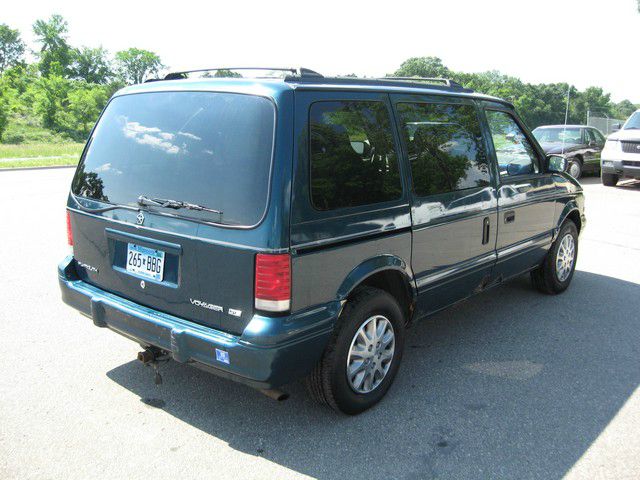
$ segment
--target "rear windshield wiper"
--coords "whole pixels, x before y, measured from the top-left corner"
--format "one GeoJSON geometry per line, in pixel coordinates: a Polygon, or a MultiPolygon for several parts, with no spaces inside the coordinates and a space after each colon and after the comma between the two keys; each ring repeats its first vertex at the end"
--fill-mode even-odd
{"type": "Polygon", "coordinates": [[[223,211],[210,208],[197,204],[177,200],[158,198],[150,198],[142,195],[138,197],[138,205],[156,205],[164,208],[179,209],[186,209],[198,211],[206,211],[222,215],[223,211]]]}
{"type": "MultiPolygon", "coordinates": [[[[115,204],[100,208],[93,208],[87,207],[82,204],[80,200],[75,194],[71,193],[70,195],[73,200],[78,208],[83,211],[94,213],[102,213],[113,210],[117,209],[121,209],[137,211],[138,208],[127,205],[115,204]]],[[[89,198],[88,200],[106,202],[106,200],[99,199],[99,200],[89,198]]]]}

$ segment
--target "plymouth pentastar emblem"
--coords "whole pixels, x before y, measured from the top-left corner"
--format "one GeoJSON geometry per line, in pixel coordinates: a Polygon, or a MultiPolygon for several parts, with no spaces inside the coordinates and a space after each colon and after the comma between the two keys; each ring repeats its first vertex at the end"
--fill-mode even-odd
{"type": "Polygon", "coordinates": [[[144,222],[145,218],[142,212],[139,212],[136,218],[136,222],[138,225],[142,225],[144,222]]]}

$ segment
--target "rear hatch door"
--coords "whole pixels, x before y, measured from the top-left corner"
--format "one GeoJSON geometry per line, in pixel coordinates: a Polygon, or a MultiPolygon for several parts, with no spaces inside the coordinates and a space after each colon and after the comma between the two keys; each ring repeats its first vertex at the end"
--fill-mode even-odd
{"type": "Polygon", "coordinates": [[[275,108],[272,100],[262,97],[232,93],[180,91],[130,94],[116,97],[109,103],[93,133],[74,178],[69,202],[74,236],[74,252],[79,274],[85,281],[145,306],[236,334],[241,333],[253,314],[253,283],[255,251],[242,243],[242,235],[260,223],[266,212],[273,155],[275,108]]]}

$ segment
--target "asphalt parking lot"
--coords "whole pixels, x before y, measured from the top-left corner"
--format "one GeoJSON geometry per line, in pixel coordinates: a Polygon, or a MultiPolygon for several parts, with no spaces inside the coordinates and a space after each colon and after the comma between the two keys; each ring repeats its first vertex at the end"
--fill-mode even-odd
{"type": "Polygon", "coordinates": [[[640,182],[625,182],[615,189],[602,187],[598,178],[584,178],[588,226],[581,238],[577,270],[569,291],[555,298],[535,293],[526,277],[482,294],[418,325],[410,333],[403,364],[393,388],[381,404],[358,417],[344,417],[312,404],[300,383],[289,386],[290,400],[278,403],[251,389],[176,363],[163,367],[164,385],[155,387],[152,372],[135,360],[137,345],[92,323],[60,302],[55,267],[67,252],[64,206],[72,169],[0,172],[0,239],[0,320],[0,479],[176,478],[369,478],[467,478],[471,479],[640,478],[640,182]]]}

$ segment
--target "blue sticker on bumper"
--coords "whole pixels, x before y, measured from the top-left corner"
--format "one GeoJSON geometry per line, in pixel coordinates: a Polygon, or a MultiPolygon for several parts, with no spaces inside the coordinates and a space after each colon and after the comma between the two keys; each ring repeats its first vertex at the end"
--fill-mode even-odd
{"type": "Polygon", "coordinates": [[[229,354],[227,351],[221,350],[216,348],[216,360],[223,363],[228,364],[230,364],[229,354]]]}

